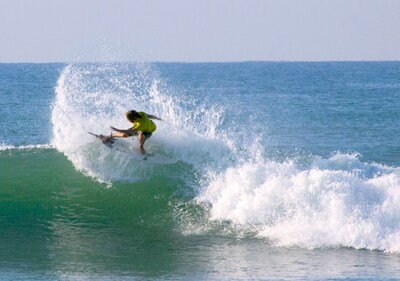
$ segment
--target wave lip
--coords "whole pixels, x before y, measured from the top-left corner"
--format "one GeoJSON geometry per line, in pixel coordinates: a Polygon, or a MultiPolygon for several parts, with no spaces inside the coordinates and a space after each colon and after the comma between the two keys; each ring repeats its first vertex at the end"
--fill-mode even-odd
{"type": "Polygon", "coordinates": [[[400,253],[400,169],[360,161],[358,154],[344,154],[338,153],[327,159],[316,159],[306,168],[300,168],[293,160],[282,163],[267,161],[259,163],[247,163],[240,166],[228,168],[225,172],[213,178],[205,190],[197,197],[197,201],[210,203],[211,220],[229,221],[238,225],[255,227],[258,236],[268,238],[274,245],[289,247],[293,246],[311,249],[318,248],[352,247],[358,249],[381,250],[387,252],[400,253]]]}

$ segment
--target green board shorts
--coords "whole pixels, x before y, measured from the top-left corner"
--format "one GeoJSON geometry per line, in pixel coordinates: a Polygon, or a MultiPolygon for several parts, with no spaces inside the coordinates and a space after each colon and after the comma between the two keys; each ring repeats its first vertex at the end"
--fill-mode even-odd
{"type": "Polygon", "coordinates": [[[139,132],[141,132],[146,138],[147,139],[151,137],[152,135],[152,133],[148,132],[144,132],[139,131],[135,133],[134,136],[137,136],[139,132]]]}

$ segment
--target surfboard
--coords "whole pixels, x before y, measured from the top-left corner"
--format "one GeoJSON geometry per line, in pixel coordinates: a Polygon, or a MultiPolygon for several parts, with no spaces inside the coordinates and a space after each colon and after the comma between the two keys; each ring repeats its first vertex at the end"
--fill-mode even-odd
{"type": "Polygon", "coordinates": [[[150,163],[163,164],[173,164],[177,162],[177,160],[171,158],[165,155],[159,153],[149,152],[142,154],[139,149],[133,149],[127,146],[127,142],[121,139],[117,139],[107,140],[107,136],[102,135],[93,133],[92,132],[88,132],[90,135],[95,136],[97,140],[98,140],[104,145],[111,149],[127,154],[137,160],[150,163]]]}

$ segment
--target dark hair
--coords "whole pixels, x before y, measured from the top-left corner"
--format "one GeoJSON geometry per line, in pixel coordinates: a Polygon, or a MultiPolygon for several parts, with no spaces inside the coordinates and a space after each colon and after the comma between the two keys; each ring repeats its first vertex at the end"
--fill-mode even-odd
{"type": "Polygon", "coordinates": [[[131,110],[125,113],[126,117],[129,121],[133,122],[137,119],[140,119],[141,117],[141,115],[137,112],[135,110],[131,110]]]}

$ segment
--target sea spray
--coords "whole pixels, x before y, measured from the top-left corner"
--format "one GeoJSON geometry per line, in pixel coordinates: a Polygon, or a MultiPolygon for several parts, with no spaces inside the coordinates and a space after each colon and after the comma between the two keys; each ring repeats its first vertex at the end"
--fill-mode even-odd
{"type": "Polygon", "coordinates": [[[156,132],[146,144],[146,148],[150,150],[161,150],[180,161],[201,168],[209,161],[216,161],[225,155],[229,154],[229,149],[223,142],[219,142],[216,131],[221,122],[222,110],[214,105],[203,104],[194,98],[177,95],[162,82],[150,65],[142,64],[69,64],[62,72],[59,78],[56,89],[56,96],[52,112],[53,134],[53,144],[57,149],[65,154],[78,170],[101,181],[133,181],[142,180],[152,175],[153,166],[132,160],[129,156],[106,148],[89,135],[88,131],[105,134],[110,133],[109,125],[119,128],[127,128],[130,124],[125,120],[124,113],[130,109],[147,112],[160,117],[165,121],[156,121],[158,127],[156,132]]]}

